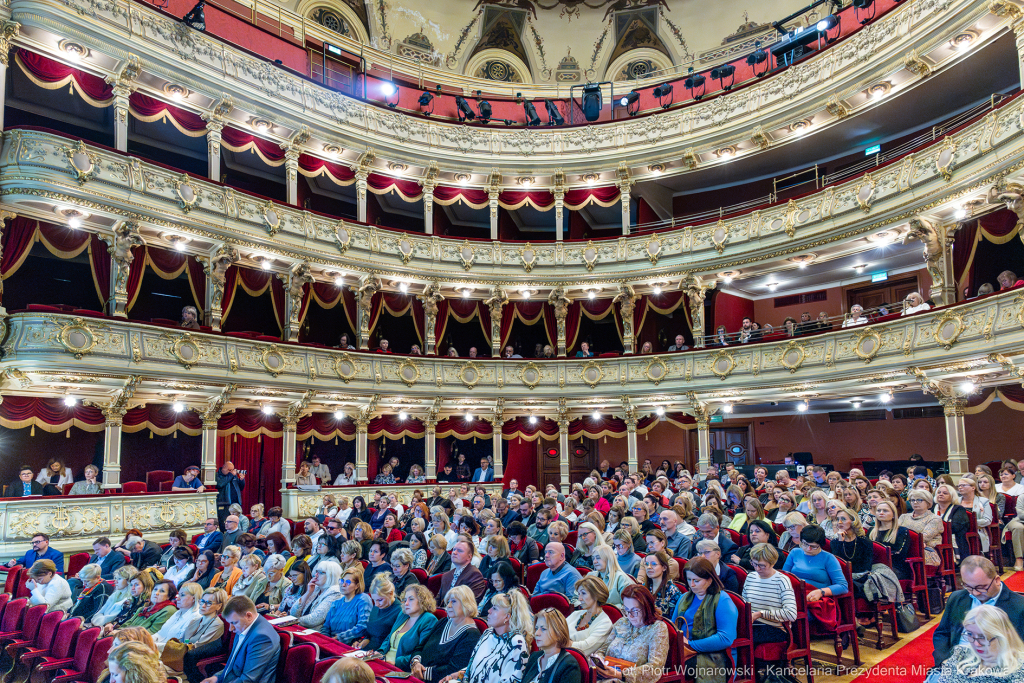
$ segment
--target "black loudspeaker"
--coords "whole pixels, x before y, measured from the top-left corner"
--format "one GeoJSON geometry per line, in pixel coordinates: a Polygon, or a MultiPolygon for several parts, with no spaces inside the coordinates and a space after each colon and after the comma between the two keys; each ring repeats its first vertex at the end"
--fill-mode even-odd
{"type": "Polygon", "coordinates": [[[716,464],[723,464],[729,461],[726,454],[726,451],[722,449],[716,449],[712,451],[712,462],[716,464]]]}

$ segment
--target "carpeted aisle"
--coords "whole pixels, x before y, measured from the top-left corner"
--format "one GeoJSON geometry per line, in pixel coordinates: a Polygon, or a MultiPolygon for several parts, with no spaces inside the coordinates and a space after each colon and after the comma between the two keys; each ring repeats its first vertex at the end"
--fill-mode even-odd
{"type": "Polygon", "coordinates": [[[1024,572],[1016,572],[1010,571],[1004,580],[1004,584],[1009,588],[1019,593],[1024,592],[1024,572]]]}
{"type": "Polygon", "coordinates": [[[889,656],[872,665],[863,665],[860,675],[853,679],[852,683],[876,683],[883,680],[901,681],[899,683],[919,683],[923,681],[929,668],[933,665],[933,643],[932,636],[939,623],[927,629],[921,629],[919,633],[908,634],[903,637],[916,636],[911,641],[889,656]]]}

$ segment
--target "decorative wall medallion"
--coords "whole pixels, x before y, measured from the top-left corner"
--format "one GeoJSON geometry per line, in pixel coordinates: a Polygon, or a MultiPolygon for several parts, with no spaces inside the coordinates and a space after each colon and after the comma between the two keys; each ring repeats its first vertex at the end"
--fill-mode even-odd
{"type": "Polygon", "coordinates": [[[198,193],[196,187],[192,185],[189,176],[183,173],[178,179],[174,181],[175,192],[177,196],[179,206],[183,213],[189,213],[194,207],[198,199],[198,193]]]}
{"type": "Polygon", "coordinates": [[[54,338],[68,351],[74,354],[76,359],[80,359],[85,355],[91,352],[98,342],[96,335],[86,323],[83,318],[74,318],[68,323],[61,325],[58,321],[53,321],[60,326],[54,338]]]}
{"type": "Polygon", "coordinates": [[[274,236],[281,228],[281,216],[272,202],[269,200],[261,206],[261,214],[270,236],[274,236]]]}
{"type": "Polygon", "coordinates": [[[63,148],[64,153],[73,172],[75,173],[77,181],[81,185],[95,177],[98,166],[98,156],[87,149],[83,140],[79,140],[76,146],[63,148]]]}
{"type": "Polygon", "coordinates": [[[357,372],[356,366],[349,353],[345,352],[338,358],[334,361],[334,369],[337,375],[346,383],[353,379],[357,372]]]}
{"type": "Polygon", "coordinates": [[[650,238],[645,245],[645,249],[647,256],[653,265],[657,265],[658,261],[663,249],[663,244],[659,236],[655,235],[650,238]]]}
{"type": "Polygon", "coordinates": [[[725,223],[721,218],[711,233],[711,240],[716,250],[720,255],[724,250],[724,246],[729,236],[729,228],[725,223]]]}
{"type": "Polygon", "coordinates": [[[350,229],[345,224],[343,220],[340,220],[336,226],[334,233],[335,241],[340,253],[344,255],[351,243],[352,235],[350,229]]]}
{"type": "Polygon", "coordinates": [[[195,338],[189,333],[185,333],[175,339],[171,347],[170,352],[177,360],[177,361],[187,369],[191,369],[200,360],[201,354],[201,350],[195,338]]]}
{"type": "Polygon", "coordinates": [[[420,371],[417,365],[412,360],[407,358],[399,365],[398,374],[401,380],[409,387],[413,386],[418,380],[420,376],[420,371]]]}
{"type": "Polygon", "coordinates": [[[414,244],[407,238],[403,237],[399,241],[397,245],[400,255],[402,259],[403,265],[407,265],[410,259],[412,258],[414,250],[414,244]]]}
{"type": "Polygon", "coordinates": [[[736,364],[734,356],[723,349],[713,354],[710,359],[710,368],[713,374],[723,380],[727,378],[735,368],[736,364]]]}
{"type": "Polygon", "coordinates": [[[868,363],[878,354],[881,346],[881,338],[879,334],[876,330],[868,329],[861,329],[856,332],[857,338],[854,346],[854,350],[857,356],[868,363]]]}
{"type": "Polygon", "coordinates": [[[800,368],[806,357],[806,351],[804,346],[792,340],[791,340],[781,349],[780,356],[780,363],[792,373],[794,373],[800,368]]]}
{"type": "Polygon", "coordinates": [[[523,384],[530,389],[535,388],[540,382],[542,377],[540,368],[532,361],[521,366],[520,374],[523,384]]]}
{"type": "Polygon", "coordinates": [[[527,242],[526,245],[519,250],[519,256],[527,273],[531,272],[537,261],[537,254],[536,249],[532,247],[531,243],[527,242]]]}
{"type": "Polygon", "coordinates": [[[598,259],[598,253],[596,248],[593,244],[592,240],[588,240],[587,244],[584,248],[581,255],[587,267],[588,271],[592,271],[594,266],[598,259]]]}
{"type": "Polygon", "coordinates": [[[947,136],[944,140],[937,157],[936,162],[936,168],[946,182],[950,181],[952,177],[952,167],[954,163],[956,150],[956,144],[951,137],[947,136]]]}
{"type": "Polygon", "coordinates": [[[476,254],[467,238],[459,249],[459,255],[463,268],[468,271],[472,267],[476,254]]]}
{"type": "Polygon", "coordinates": [[[472,388],[479,382],[481,377],[479,369],[476,363],[472,361],[468,361],[461,366],[459,370],[459,378],[467,388],[472,388]]]}
{"type": "Polygon", "coordinates": [[[260,358],[261,362],[265,368],[273,377],[277,378],[280,373],[285,369],[285,357],[276,344],[271,344],[270,347],[263,351],[260,358]]]}
{"type": "Polygon", "coordinates": [[[854,189],[855,199],[862,210],[866,213],[870,211],[876,188],[876,183],[869,171],[864,175],[860,183],[854,189]]]}
{"type": "Polygon", "coordinates": [[[594,361],[590,361],[584,365],[581,371],[581,379],[591,388],[595,388],[598,383],[603,379],[604,372],[601,366],[594,361]]]}
{"type": "Polygon", "coordinates": [[[667,377],[668,371],[667,364],[657,356],[650,359],[647,364],[644,371],[647,378],[657,386],[667,377]]]}
{"type": "Polygon", "coordinates": [[[938,319],[935,324],[933,335],[937,343],[947,351],[955,344],[959,337],[965,330],[966,326],[960,313],[952,311],[945,311],[938,319]]]}

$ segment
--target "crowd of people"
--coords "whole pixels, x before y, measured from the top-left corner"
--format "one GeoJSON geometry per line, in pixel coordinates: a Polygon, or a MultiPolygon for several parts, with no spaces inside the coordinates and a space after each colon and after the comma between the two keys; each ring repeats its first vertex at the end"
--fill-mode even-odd
{"type": "MultiPolygon", "coordinates": [[[[1010,680],[1024,679],[1021,637],[1024,632],[1024,598],[1004,586],[990,559],[969,553],[967,512],[974,513],[978,528],[1001,523],[988,506],[1024,490],[1019,481],[1024,462],[1004,464],[998,486],[985,465],[956,480],[915,465],[906,473],[882,472],[874,483],[854,468],[847,475],[813,466],[801,477],[757,467],[750,480],[729,464],[696,477],[678,464],[644,462],[638,473],[606,463],[565,492],[550,484],[543,491],[509,479],[500,496],[463,484],[414,492],[410,500],[381,489],[369,500],[326,493],[316,514],[293,526],[278,507],[252,506],[248,516],[233,502],[222,521],[212,516],[191,543],[180,529],[171,532],[164,547],[134,528],[119,542],[96,538],[88,564],[65,579],[63,555],[50,547],[47,535],[37,533],[25,555],[7,564],[27,567],[30,602],[77,617],[115,639],[108,662],[110,673],[132,670],[135,683],[162,681],[169,675],[195,682],[275,681],[279,635],[267,619],[281,617],[378,657],[428,683],[582,680],[579,663],[567,647],[584,655],[600,680],[656,683],[666,671],[670,640],[678,632],[686,666],[711,683],[731,680],[740,599],[751,607],[755,643],[788,642],[787,624],[798,620],[796,589],[805,587],[806,615],[812,635],[829,636],[839,628],[836,599],[846,596],[905,603],[898,579],[909,578],[908,531],[922,535],[928,564],[937,564],[944,521],[951,525],[962,589],[952,593],[934,636],[935,665],[930,680],[952,683],[976,677],[995,667],[1009,667],[1010,680]],[[220,654],[225,670],[207,679],[196,665],[220,654]],[[872,561],[876,542],[891,549],[891,567],[872,561]],[[539,596],[559,597],[566,609],[531,602],[539,596]],[[223,636],[226,628],[236,633],[232,645],[223,636]]],[[[325,464],[316,459],[301,466],[302,475],[331,480],[325,464]]],[[[873,617],[861,617],[855,628],[871,627],[873,617]]],[[[763,661],[761,667],[786,667],[786,661],[763,661]]],[[[954,591],[937,577],[937,590],[954,591]]],[[[235,476],[228,462],[219,474],[235,476]]]]}

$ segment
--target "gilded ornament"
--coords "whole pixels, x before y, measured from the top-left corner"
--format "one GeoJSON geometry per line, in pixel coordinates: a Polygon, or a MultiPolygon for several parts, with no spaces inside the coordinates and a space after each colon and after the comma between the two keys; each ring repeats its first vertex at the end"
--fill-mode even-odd
{"type": "Polygon", "coordinates": [[[965,330],[966,326],[961,312],[951,310],[947,310],[942,313],[934,323],[933,336],[936,342],[946,350],[950,350],[965,330]]]}
{"type": "Polygon", "coordinates": [[[865,329],[856,329],[855,336],[854,351],[858,357],[865,361],[865,363],[870,363],[873,358],[875,358],[880,350],[882,342],[879,332],[873,329],[865,329]]]}
{"type": "Polygon", "coordinates": [[[537,261],[537,251],[528,241],[525,246],[518,250],[518,254],[526,272],[530,274],[537,261]]]}
{"type": "Polygon", "coordinates": [[[862,210],[866,213],[870,211],[876,190],[876,182],[870,172],[864,174],[860,182],[855,186],[854,191],[855,199],[862,210]]]}
{"type": "Polygon", "coordinates": [[[468,239],[466,239],[458,250],[458,254],[463,268],[468,272],[472,267],[476,257],[476,253],[468,239]]]}
{"type": "Polygon", "coordinates": [[[591,239],[589,240],[581,253],[582,259],[583,259],[588,271],[592,271],[598,259],[598,252],[591,239]]]}
{"type": "Polygon", "coordinates": [[[398,376],[407,386],[411,387],[419,380],[421,372],[418,366],[409,358],[405,358],[398,366],[398,376]]]}
{"type": "Polygon", "coordinates": [[[956,144],[952,137],[947,136],[944,140],[936,158],[936,166],[938,171],[946,182],[951,180],[953,175],[952,168],[955,162],[956,144]]]}
{"type": "Polygon", "coordinates": [[[592,360],[582,366],[580,374],[582,381],[588,385],[592,389],[596,387],[604,377],[604,371],[601,365],[592,360]]]}
{"type": "Polygon", "coordinates": [[[658,235],[654,235],[645,243],[645,252],[652,265],[657,265],[660,256],[662,252],[663,246],[662,240],[658,235]]]}
{"type": "Polygon", "coordinates": [[[68,322],[63,324],[57,319],[51,320],[59,328],[53,337],[78,360],[93,350],[99,341],[93,330],[83,318],[77,317],[68,322]]]}
{"type": "Polygon", "coordinates": [[[467,388],[474,388],[481,378],[480,367],[473,361],[468,361],[461,365],[458,371],[459,378],[467,388]]]}
{"type": "Polygon", "coordinates": [[[199,194],[196,187],[192,183],[188,175],[183,172],[180,177],[174,181],[175,193],[177,197],[179,207],[183,213],[188,214],[195,206],[199,198],[199,194]]]}
{"type": "Polygon", "coordinates": [[[352,237],[351,230],[345,224],[344,220],[339,220],[335,227],[333,234],[336,246],[338,247],[340,253],[344,255],[350,246],[352,237]]]}
{"type": "Polygon", "coordinates": [[[346,383],[350,381],[356,376],[358,369],[350,354],[346,352],[342,352],[339,357],[335,359],[334,365],[334,369],[339,378],[346,383]]]}
{"type": "Polygon", "coordinates": [[[174,339],[170,349],[170,354],[175,357],[177,361],[187,369],[190,369],[199,362],[202,352],[198,339],[191,334],[186,332],[174,339]]]}
{"type": "Polygon", "coordinates": [[[541,382],[542,376],[540,367],[535,363],[531,361],[520,367],[518,373],[523,384],[529,389],[533,389],[541,382]]]}
{"type": "Polygon", "coordinates": [[[721,349],[710,355],[710,368],[713,374],[724,380],[732,373],[736,366],[735,358],[733,354],[723,349],[721,349]]]}
{"type": "Polygon", "coordinates": [[[272,237],[276,235],[281,230],[281,216],[278,210],[272,201],[268,200],[260,206],[260,210],[262,219],[267,228],[268,234],[272,237]]]}
{"type": "Polygon", "coordinates": [[[660,357],[656,356],[648,360],[644,372],[645,376],[656,386],[668,377],[668,366],[660,357]]]}
{"type": "Polygon", "coordinates": [[[263,351],[260,356],[260,361],[268,373],[270,373],[275,379],[285,368],[286,360],[284,355],[276,344],[271,344],[268,348],[263,351]]]}
{"type": "Polygon", "coordinates": [[[97,172],[99,159],[98,155],[88,150],[83,140],[80,139],[75,147],[66,147],[62,148],[69,165],[74,173],[79,185],[83,185],[88,181],[94,178],[97,172]]]}
{"type": "Polygon", "coordinates": [[[789,340],[781,350],[780,348],[779,356],[780,364],[791,372],[789,373],[795,373],[802,365],[806,357],[806,348],[802,345],[793,340],[789,340]]]}
{"type": "Polygon", "coordinates": [[[414,246],[411,240],[407,238],[403,238],[398,241],[397,246],[398,251],[404,265],[408,264],[414,253],[414,246]]]}

